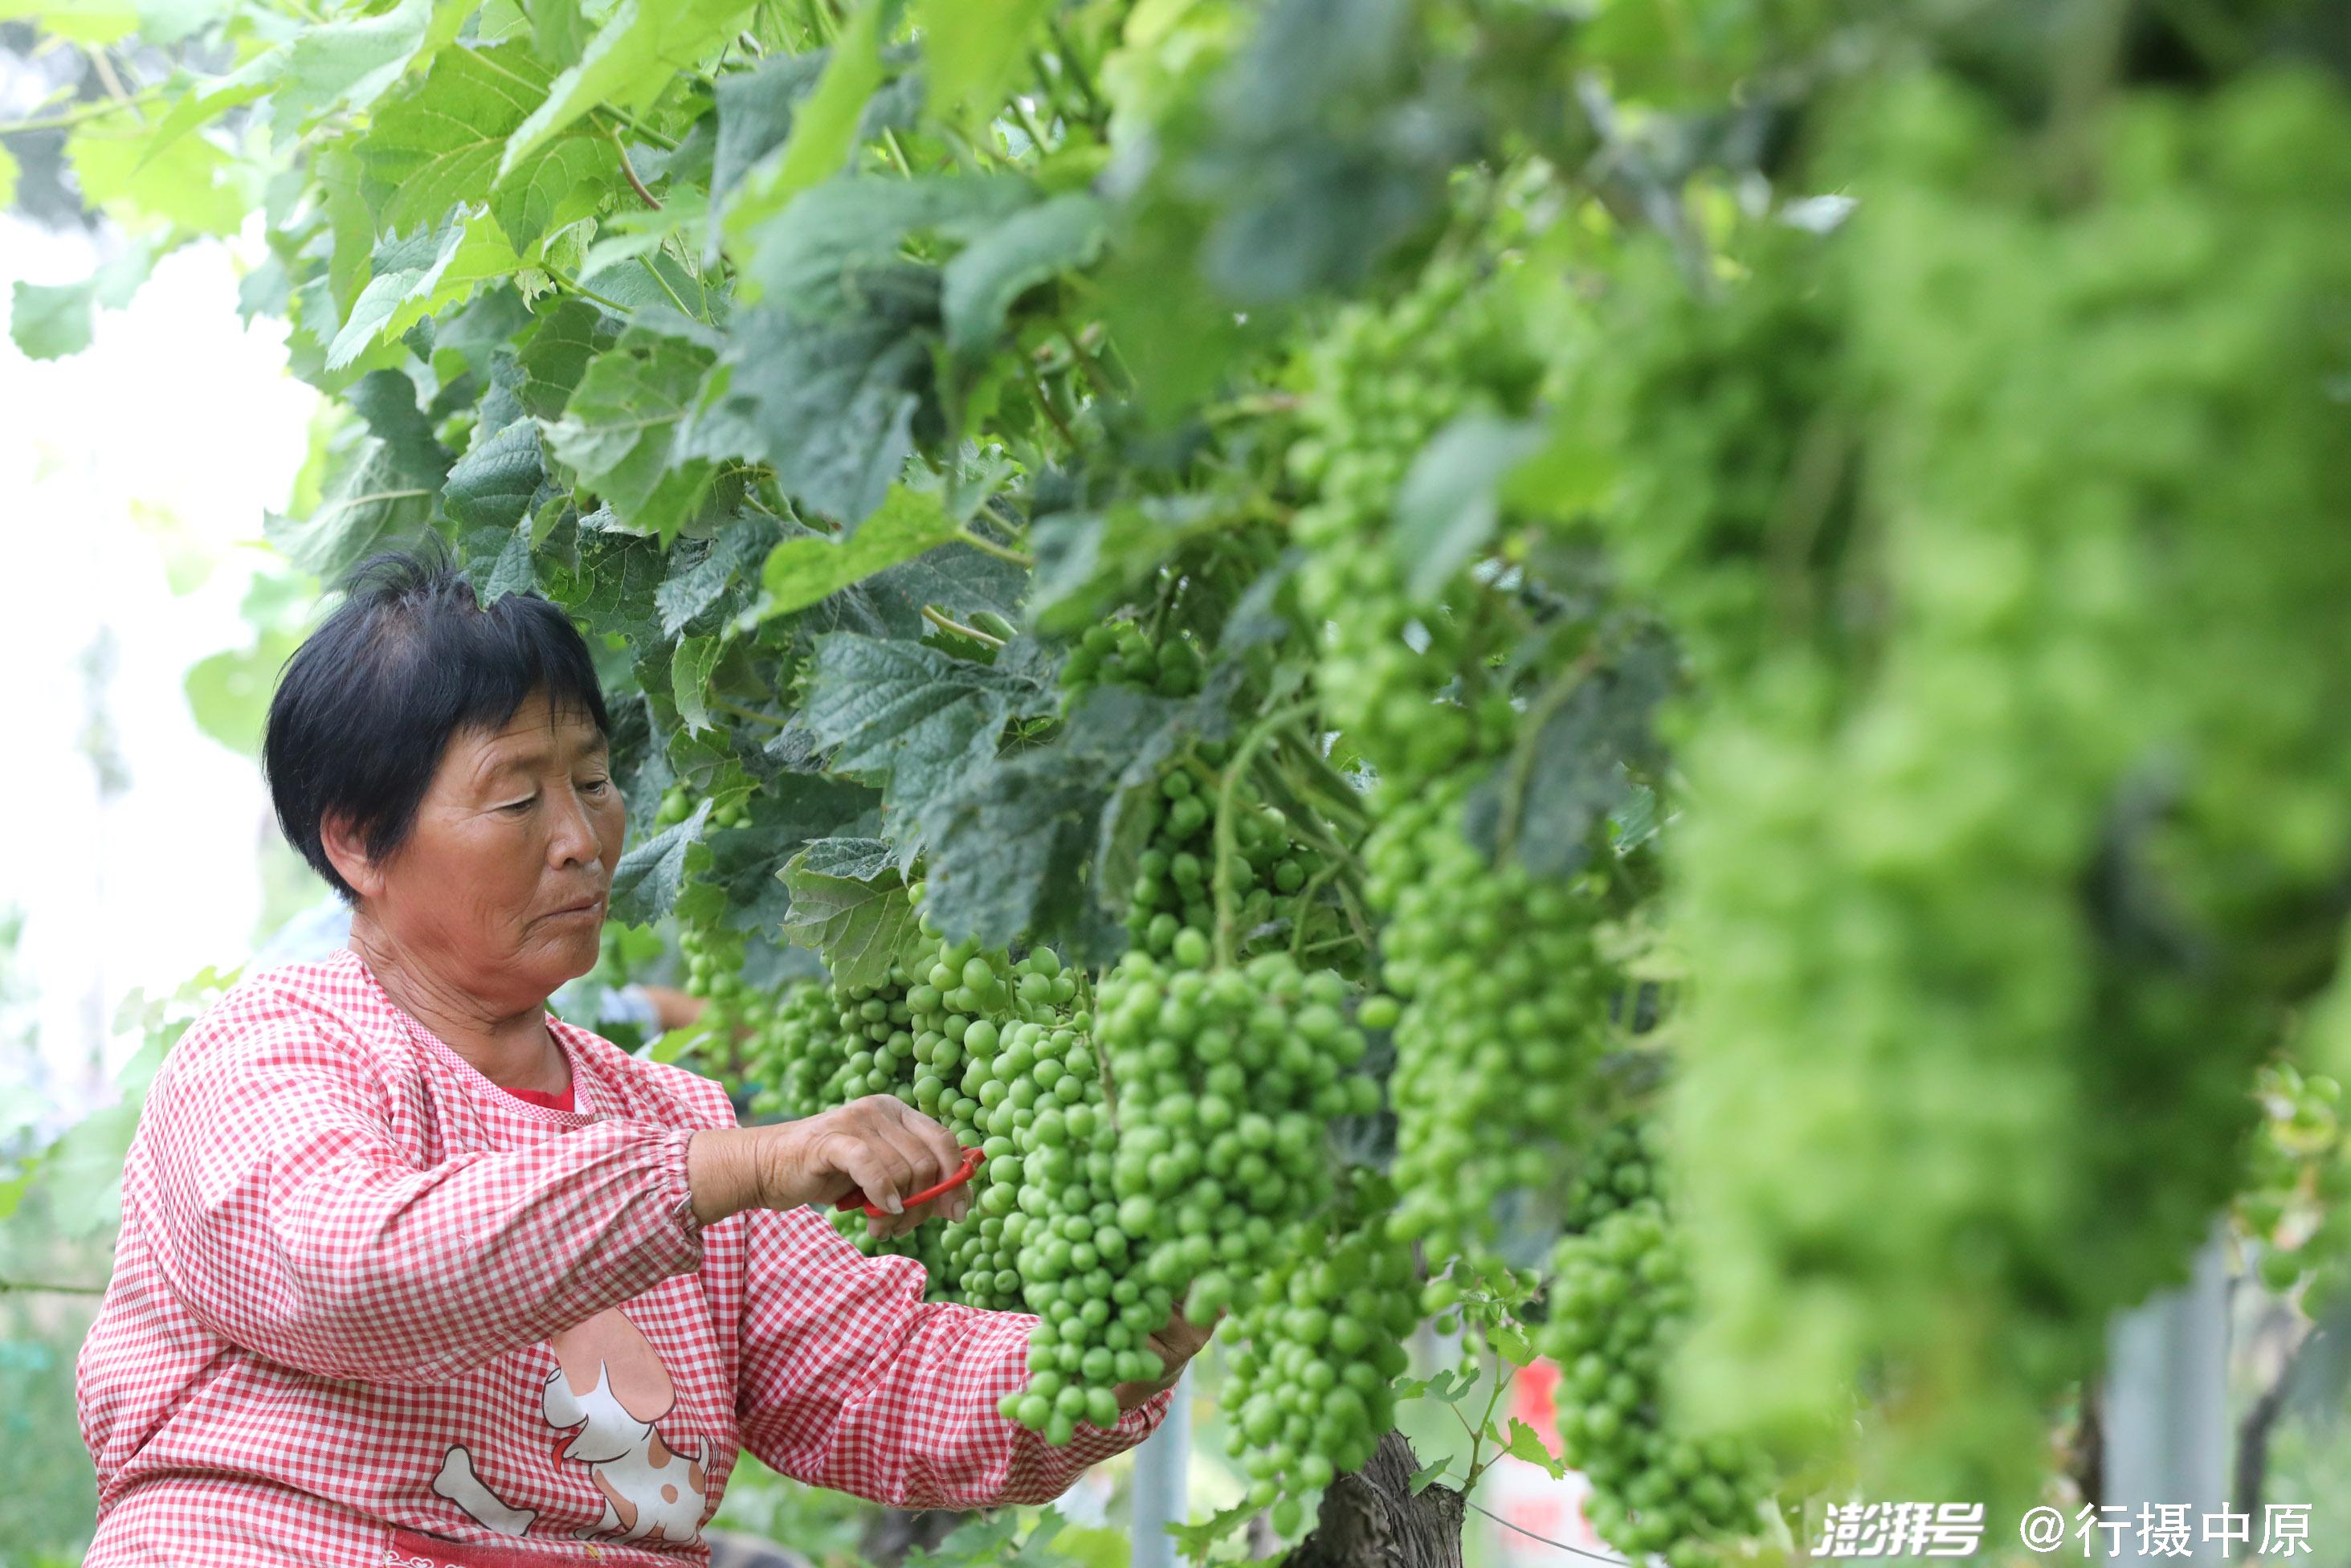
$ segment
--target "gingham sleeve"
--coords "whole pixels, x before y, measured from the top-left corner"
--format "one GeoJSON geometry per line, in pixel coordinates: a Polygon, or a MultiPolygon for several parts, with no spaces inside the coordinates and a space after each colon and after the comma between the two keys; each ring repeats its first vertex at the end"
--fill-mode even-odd
{"type": "Polygon", "coordinates": [[[737,1416],[744,1444],[773,1469],[806,1482],[904,1508],[972,1508],[1008,1503],[1041,1503],[1064,1492],[1084,1469],[1142,1441],[1163,1419],[1170,1396],[1162,1393],[1105,1431],[1081,1423],[1072,1442],[1059,1449],[997,1412],[999,1398],[1023,1383],[1031,1316],[922,1301],[925,1273],[912,1259],[866,1259],[811,1210],[747,1214],[747,1271],[737,1416]]]}
{"type": "Polygon", "coordinates": [[[128,1170],[124,1195],[169,1288],[204,1327],[267,1358],[316,1374],[381,1384],[425,1384],[478,1365],[634,1296],[666,1276],[699,1268],[703,1247],[685,1178],[687,1130],[611,1120],[519,1150],[461,1155],[427,1168],[392,1134],[383,1088],[359,1051],[298,1011],[290,1018],[247,1019],[175,1049],[150,1092],[128,1170]]]}

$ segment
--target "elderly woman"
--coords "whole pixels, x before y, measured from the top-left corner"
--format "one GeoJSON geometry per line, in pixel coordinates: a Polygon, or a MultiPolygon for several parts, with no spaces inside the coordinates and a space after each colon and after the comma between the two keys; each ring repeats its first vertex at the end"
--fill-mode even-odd
{"type": "MultiPolygon", "coordinates": [[[[1053,1498],[1087,1465],[1138,1443],[1164,1415],[1170,1385],[1206,1335],[1179,1318],[1154,1341],[1165,1375],[1121,1389],[1122,1418],[1056,1450],[997,1411],[1022,1378],[1031,1318],[925,1302],[918,1264],[862,1256],[810,1207],[860,1187],[906,1228],[927,1216],[900,1201],[947,1175],[959,1152],[945,1128],[885,1095],[787,1124],[738,1129],[718,1085],[634,1057],[545,1011],[549,993],[593,967],[625,813],[610,766],[607,716],[587,646],[558,608],[525,595],[482,606],[448,569],[398,557],[373,561],[286,667],[268,717],[265,763],[284,831],[353,908],[348,949],[244,979],[178,1043],[153,1083],[124,1176],[123,1223],[113,1278],[78,1365],[82,1421],[101,1485],[90,1567],[352,1568],[704,1563],[701,1536],[742,1448],[795,1479],[907,1507],[967,1507],[1053,1498]]],[[[965,1210],[962,1188],[926,1207],[965,1210]]]]}

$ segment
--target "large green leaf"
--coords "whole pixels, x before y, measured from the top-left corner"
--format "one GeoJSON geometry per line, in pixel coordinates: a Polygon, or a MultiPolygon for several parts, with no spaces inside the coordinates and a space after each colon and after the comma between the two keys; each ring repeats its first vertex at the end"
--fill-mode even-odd
{"type": "Polygon", "coordinates": [[[517,353],[517,364],[523,376],[515,392],[524,410],[538,419],[557,419],[593,359],[612,347],[618,334],[600,308],[585,300],[567,298],[546,309],[528,340],[517,353]]]}
{"type": "Polygon", "coordinates": [[[557,457],[577,470],[583,484],[603,497],[629,528],[673,538],[710,482],[710,464],[674,451],[679,423],[712,362],[706,348],[644,327],[633,327],[590,364],[559,418],[545,427],[549,447],[557,457]]]}
{"type": "Polygon", "coordinates": [[[611,917],[631,924],[643,924],[663,917],[674,905],[686,876],[690,855],[698,848],[714,804],[706,796],[690,816],[626,851],[615,868],[611,887],[609,911],[611,917]]]}
{"type": "Polygon", "coordinates": [[[72,356],[89,346],[93,337],[94,307],[89,282],[63,285],[39,285],[19,279],[13,284],[10,335],[19,350],[30,359],[44,360],[72,356]]]}
{"type": "Polygon", "coordinates": [[[515,529],[532,507],[546,481],[538,427],[528,419],[518,419],[479,441],[450,469],[444,487],[443,505],[451,517],[465,527],[515,529]]]}
{"type": "Polygon", "coordinates": [[[378,341],[398,337],[418,321],[460,304],[482,283],[513,275],[522,264],[496,224],[475,216],[406,240],[391,240],[378,249],[373,274],[329,347],[325,362],[330,370],[350,365],[378,341]]]}
{"type": "Polygon", "coordinates": [[[923,810],[921,823],[926,855],[925,906],[944,929],[971,933],[989,946],[1052,941],[1069,956],[1092,962],[1115,952],[1121,944],[1118,929],[1087,889],[1104,796],[1104,770],[1100,762],[1061,747],[1014,758],[968,775],[923,810]]]}
{"type": "Polygon", "coordinates": [[[181,138],[149,160],[146,131],[122,116],[85,120],[68,136],[65,152],[86,202],[134,228],[149,227],[160,219],[198,234],[228,235],[237,232],[260,193],[251,168],[200,135],[181,138]]]}
{"type": "Polygon", "coordinates": [[[764,593],[758,609],[762,617],[800,610],[890,566],[913,559],[954,538],[957,529],[935,494],[893,486],[880,508],[842,541],[816,536],[789,538],[778,543],[768,555],[760,576],[764,593]]]}
{"type": "Polygon", "coordinates": [[[731,338],[684,442],[689,452],[709,457],[743,456],[770,462],[783,487],[813,510],[853,525],[877,508],[914,449],[914,424],[931,388],[930,348],[914,322],[880,316],[812,323],[764,306],[738,316],[731,338]]]}
{"type": "Polygon", "coordinates": [[[1546,434],[1538,423],[1509,421],[1488,413],[1459,417],[1438,433],[1416,456],[1397,494],[1390,549],[1403,569],[1407,592],[1417,601],[1430,601],[1491,542],[1500,518],[1502,487],[1516,468],[1543,447],[1546,434]]]}
{"type": "Polygon", "coordinates": [[[907,899],[904,882],[893,871],[862,882],[807,870],[802,852],[779,874],[790,895],[790,913],[782,928],[786,939],[817,952],[826,961],[835,986],[878,986],[887,982],[892,967],[914,956],[922,941],[919,930],[920,913],[907,899]]]}
{"type": "Polygon", "coordinates": [[[829,51],[819,49],[798,55],[772,55],[752,71],[723,75],[715,87],[717,123],[710,189],[714,204],[722,203],[756,164],[787,141],[798,107],[814,89],[830,57],[829,51]]]}
{"type": "Polygon", "coordinates": [[[1027,39],[1054,9],[1057,0],[918,0],[914,9],[916,29],[923,37],[925,71],[934,105],[941,110],[970,105],[992,116],[1021,58],[1027,39]]]}
{"type": "Polygon", "coordinates": [[[841,29],[817,83],[790,115],[789,135],[780,149],[759,162],[741,183],[723,217],[725,234],[739,241],[780,211],[799,193],[841,172],[855,145],[861,113],[884,77],[878,47],[883,0],[862,0],[841,29]]]}
{"type": "Polygon", "coordinates": [[[918,643],[878,640],[848,632],[820,636],[799,722],[820,746],[831,748],[833,770],[883,783],[887,809],[912,812],[994,758],[1007,719],[1047,712],[1055,705],[1052,692],[1033,679],[956,658],[918,643]]]}
{"type": "Polygon", "coordinates": [[[941,306],[947,342],[958,354],[976,354],[992,347],[1014,303],[1023,293],[1066,270],[1090,264],[1100,253],[1107,233],[1107,211],[1100,199],[1085,193],[1071,193],[1014,214],[977,238],[944,267],[941,306]]]}
{"type": "Polygon", "coordinates": [[[501,168],[510,134],[543,103],[551,83],[549,70],[524,40],[444,49],[417,86],[381,107],[358,150],[371,185],[381,192],[378,218],[383,227],[399,231],[438,225],[456,203],[487,203],[513,246],[527,252],[550,226],[593,213],[601,191],[619,182],[617,154],[609,142],[583,132],[562,137],[516,164],[501,168]]]}
{"type": "Polygon", "coordinates": [[[933,289],[926,267],[903,258],[899,251],[909,237],[920,234],[961,238],[986,234],[1036,201],[1036,192],[1026,181],[1008,176],[923,176],[913,178],[842,176],[804,192],[756,235],[742,273],[779,306],[804,319],[855,308],[896,283],[925,299],[933,289]]]}
{"type": "Polygon", "coordinates": [[[748,0],[622,0],[574,65],[562,71],[528,118],[512,129],[496,170],[500,179],[517,173],[547,141],[596,109],[610,106],[630,112],[649,106],[661,93],[732,37],[754,8],[748,0]]]}

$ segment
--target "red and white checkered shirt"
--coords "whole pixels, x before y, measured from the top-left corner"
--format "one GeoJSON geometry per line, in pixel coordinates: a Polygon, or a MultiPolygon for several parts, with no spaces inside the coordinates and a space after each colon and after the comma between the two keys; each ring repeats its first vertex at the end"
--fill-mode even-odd
{"type": "Polygon", "coordinates": [[[734,1121],[718,1086],[682,1070],[634,1059],[587,1030],[549,1019],[571,1068],[576,1113],[510,1097],[394,1005],[354,952],[272,971],[240,983],[178,1042],[152,1085],[125,1171],[122,1228],[112,1280],[78,1364],[81,1424],[99,1472],[99,1524],[87,1568],[362,1568],[423,1563],[668,1568],[708,1560],[699,1530],[716,1509],[739,1448],[799,1480],[906,1507],[966,1507],[1055,1497],[1087,1466],[1140,1442],[1165,1415],[1166,1395],[1058,1450],[997,1413],[998,1398],[1022,1383],[1030,1317],[923,1302],[924,1270],[907,1259],[866,1260],[812,1211],[750,1211],[705,1228],[693,1218],[684,1169],[691,1131],[734,1121]]]}

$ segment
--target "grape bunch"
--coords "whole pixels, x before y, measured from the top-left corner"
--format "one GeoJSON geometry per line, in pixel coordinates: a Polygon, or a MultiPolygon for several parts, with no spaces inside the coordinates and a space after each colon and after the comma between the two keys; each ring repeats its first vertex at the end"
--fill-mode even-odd
{"type": "Polygon", "coordinates": [[[1303,972],[1285,954],[1267,954],[1238,968],[1207,970],[1165,965],[1132,950],[1102,982],[1099,1035],[1110,1057],[1121,1122],[1113,1170],[1120,1228],[1142,1251],[1144,1275],[1205,1317],[1248,1295],[1251,1281],[1294,1244],[1297,1223],[1329,1202],[1333,1189],[1324,1127],[1335,1116],[1377,1110],[1377,1082],[1353,1071],[1366,1051],[1364,1036],[1345,1017],[1346,983],[1330,971],[1303,972]]]}
{"type": "Polygon", "coordinates": [[[1411,1249],[1391,1239],[1374,1218],[1394,1201],[1383,1178],[1359,1174],[1347,1201],[1296,1230],[1281,1254],[1265,1264],[1224,1333],[1232,1349],[1223,1402],[1231,1413],[1232,1452],[1249,1479],[1249,1502],[1271,1511],[1270,1522],[1285,1537],[1316,1513],[1315,1494],[1339,1474],[1360,1469],[1395,1417],[1394,1382],[1409,1365],[1403,1342],[1420,1319],[1411,1249]]]}
{"type": "Polygon", "coordinates": [[[1168,632],[1155,642],[1132,621],[1116,621],[1091,626],[1070,653],[1061,670],[1060,682],[1071,697],[1099,685],[1122,685],[1172,698],[1189,698],[1200,690],[1204,670],[1201,653],[1180,633],[1168,632]]]}
{"type": "Polygon", "coordinates": [[[1463,782],[1458,778],[1410,800],[1394,800],[1365,847],[1371,904],[1386,915],[1383,977],[1395,999],[1365,1009],[1367,1024],[1393,1023],[1395,1062],[1390,1091],[1398,1126],[1395,1180],[1403,1197],[1393,1221],[1399,1238],[1423,1241],[1433,1270],[1455,1257],[1483,1258],[1494,1233],[1493,1205],[1509,1188],[1542,1188],[1563,1157],[1560,1141],[1606,1040],[1614,975],[1593,949],[1597,896],[1579,883],[1533,878],[1520,865],[1492,865],[1466,841],[1459,827],[1463,782]]]}
{"type": "Polygon", "coordinates": [[[2283,1294],[2308,1278],[2304,1304],[2315,1316],[2341,1286],[2351,1260],[2346,1229],[2351,1228],[2351,1145],[2345,1140],[2339,1081],[2280,1061],[2263,1065],[2257,1077],[2256,1096],[2264,1113],[2248,1149],[2245,1184],[2234,1201],[2234,1217],[2241,1230],[2261,1245],[2259,1270],[2264,1286],[2283,1294]]]}
{"type": "MultiPolygon", "coordinates": [[[[1199,968],[1210,962],[1218,915],[1216,814],[1227,747],[1202,742],[1163,774],[1158,795],[1144,805],[1150,839],[1137,858],[1125,923],[1138,949],[1182,967],[1199,968]]],[[[1225,903],[1232,914],[1236,958],[1264,951],[1326,946],[1344,935],[1343,911],[1318,896],[1330,873],[1322,852],[1296,841],[1283,813],[1244,787],[1237,790],[1225,903]]]]}
{"type": "MultiPolygon", "coordinates": [[[[1679,1235],[1659,1197],[1646,1196],[1601,1208],[1588,1228],[1563,1237],[1554,1254],[1548,1321],[1537,1333],[1535,1345],[1562,1367],[1558,1398],[1564,1458],[1592,1480],[1589,1519],[1602,1537],[1631,1557],[1662,1552],[1672,1568],[1698,1568],[1714,1558],[1708,1543],[1752,1532],[1760,1527],[1759,1507],[1772,1486],[1768,1464],[1736,1439],[1716,1435],[1698,1437],[1677,1431],[1665,1400],[1664,1372],[1689,1314],[1691,1293],[1679,1235]]],[[[1621,1147],[1595,1163],[1593,1186],[1646,1165],[1625,1160],[1621,1147]]]]}
{"type": "Polygon", "coordinates": [[[1469,634],[1479,592],[1466,574],[1458,575],[1438,603],[1416,604],[1385,536],[1396,495],[1419,451],[1447,423],[1465,413],[1505,410],[1522,396],[1527,372],[1470,267],[1440,263],[1426,271],[1411,293],[1386,308],[1360,305],[1343,311],[1305,356],[1301,436],[1287,454],[1288,471],[1314,493],[1295,517],[1296,538],[1311,551],[1299,577],[1304,605],[1325,624],[1318,682],[1327,714],[1385,778],[1412,781],[1437,775],[1468,756],[1489,750],[1506,737],[1512,716],[1506,694],[1485,690],[1469,634]],[[1467,705],[1447,688],[1468,682],[1467,705]]]}

